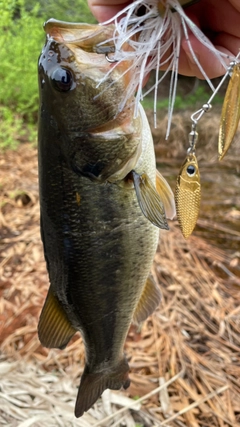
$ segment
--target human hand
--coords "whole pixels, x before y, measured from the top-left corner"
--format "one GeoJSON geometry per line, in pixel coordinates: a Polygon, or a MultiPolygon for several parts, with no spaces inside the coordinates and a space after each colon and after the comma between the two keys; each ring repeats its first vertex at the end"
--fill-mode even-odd
{"type": "MultiPolygon", "coordinates": [[[[202,31],[209,39],[218,50],[232,56],[238,54],[240,47],[240,0],[200,0],[199,2],[186,8],[185,11],[189,17],[202,31]]],[[[225,73],[225,69],[213,53],[198,40],[194,35],[190,33],[189,38],[194,51],[198,59],[209,78],[215,78],[225,73]]],[[[113,17],[119,11],[132,2],[121,0],[88,0],[89,6],[93,14],[100,23],[113,17]]],[[[195,76],[202,79],[202,75],[198,67],[195,63],[189,50],[189,45],[183,36],[181,47],[178,73],[188,76],[195,76]]]]}

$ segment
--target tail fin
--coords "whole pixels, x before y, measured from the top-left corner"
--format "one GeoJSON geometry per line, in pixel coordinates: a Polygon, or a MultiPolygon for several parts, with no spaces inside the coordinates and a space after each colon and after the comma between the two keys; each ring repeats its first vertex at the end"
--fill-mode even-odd
{"type": "Polygon", "coordinates": [[[101,372],[93,373],[89,372],[89,368],[90,367],[86,366],[82,376],[78,392],[75,408],[75,415],[77,418],[82,416],[84,412],[88,410],[96,401],[101,395],[105,389],[109,388],[114,390],[118,390],[122,387],[125,389],[129,387],[130,383],[130,380],[128,376],[129,366],[125,358],[113,369],[105,370],[101,372]]]}

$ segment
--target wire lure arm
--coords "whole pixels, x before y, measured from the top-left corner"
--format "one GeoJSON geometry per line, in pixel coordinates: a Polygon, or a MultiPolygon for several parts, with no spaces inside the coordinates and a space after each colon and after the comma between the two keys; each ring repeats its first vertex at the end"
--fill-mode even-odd
{"type": "Polygon", "coordinates": [[[226,72],[207,102],[203,104],[203,106],[198,110],[191,115],[192,127],[192,129],[189,135],[190,141],[190,148],[195,149],[195,147],[197,140],[197,133],[196,131],[197,125],[199,121],[205,113],[210,111],[212,107],[211,103],[214,98],[219,91],[228,76],[231,76],[235,66],[240,63],[239,62],[240,52],[239,52],[234,61],[231,62],[226,72]]]}
{"type": "MultiPolygon", "coordinates": [[[[227,76],[232,74],[237,73],[237,84],[239,90],[235,96],[236,91],[236,87],[230,87],[230,92],[229,99],[227,98],[226,103],[231,104],[228,99],[234,103],[239,96],[238,107],[234,107],[237,112],[234,116],[231,108],[225,107],[227,113],[222,120],[223,122],[230,121],[229,127],[230,128],[234,127],[230,125],[234,120],[234,124],[238,123],[240,115],[240,69],[238,59],[240,52],[235,61],[231,62],[225,74],[209,99],[202,107],[191,115],[192,126],[189,135],[189,146],[185,160],[180,169],[177,179],[175,191],[176,212],[181,231],[184,237],[188,238],[194,229],[199,215],[201,196],[201,190],[200,173],[195,150],[198,139],[197,125],[199,121],[206,112],[210,111],[212,107],[211,102],[221,87],[227,76]]],[[[228,147],[228,141],[221,147],[225,154],[228,147]]]]}

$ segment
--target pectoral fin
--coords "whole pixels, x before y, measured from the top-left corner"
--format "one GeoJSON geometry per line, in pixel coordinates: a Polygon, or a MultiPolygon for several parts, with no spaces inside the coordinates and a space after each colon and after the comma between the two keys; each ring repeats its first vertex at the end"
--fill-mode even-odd
{"type": "Polygon", "coordinates": [[[140,175],[134,171],[132,171],[132,175],[137,196],[140,207],[142,211],[146,218],[156,226],[162,229],[169,229],[166,218],[163,204],[161,198],[153,184],[150,179],[146,173],[140,175]]]}
{"type": "Polygon", "coordinates": [[[150,275],[147,280],[139,301],[136,309],[134,313],[133,322],[135,323],[139,323],[144,321],[148,316],[152,314],[159,304],[161,300],[161,295],[160,291],[155,282],[152,276],[150,275]]]}
{"type": "Polygon", "coordinates": [[[39,339],[42,345],[49,348],[58,348],[62,349],[65,348],[69,341],[76,332],[76,328],[75,330],[70,323],[64,310],[60,304],[56,296],[54,295],[50,286],[46,300],[41,313],[39,322],[38,327],[38,331],[39,339]]]}
{"type": "Polygon", "coordinates": [[[174,195],[168,183],[158,170],[156,170],[156,187],[157,191],[161,197],[164,206],[166,217],[170,219],[173,219],[176,214],[176,210],[175,203],[174,195]]]}

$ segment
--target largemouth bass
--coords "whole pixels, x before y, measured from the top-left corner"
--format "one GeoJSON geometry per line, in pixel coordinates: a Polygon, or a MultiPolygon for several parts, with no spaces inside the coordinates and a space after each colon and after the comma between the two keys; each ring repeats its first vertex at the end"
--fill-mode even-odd
{"type": "Polygon", "coordinates": [[[77,418],[90,408],[106,388],[114,389],[127,388],[130,383],[128,375],[129,367],[123,352],[124,343],[131,321],[141,322],[154,311],[160,300],[160,291],[149,274],[159,238],[159,228],[168,228],[165,213],[171,218],[174,214],[174,198],[170,188],[162,176],[156,174],[154,149],[150,130],[144,111],[140,108],[140,115],[134,119],[134,104],[129,101],[121,113],[117,107],[124,96],[124,88],[133,69],[124,74],[125,65],[115,66],[105,83],[98,87],[98,83],[112,66],[95,46],[112,35],[114,27],[102,27],[83,24],[72,24],[51,20],[45,24],[47,40],[39,60],[40,111],[39,116],[39,171],[41,218],[41,231],[45,256],[50,282],[50,288],[40,318],[38,330],[42,345],[52,348],[64,348],[75,333],[80,330],[85,345],[86,365],[82,376],[77,398],[75,412],[77,418]]]}

